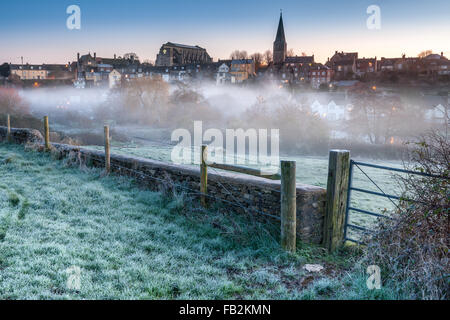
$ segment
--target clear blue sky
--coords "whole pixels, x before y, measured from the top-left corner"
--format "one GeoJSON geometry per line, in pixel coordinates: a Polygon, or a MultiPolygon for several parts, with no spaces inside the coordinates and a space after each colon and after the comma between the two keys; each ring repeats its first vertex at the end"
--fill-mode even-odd
{"type": "Polygon", "coordinates": [[[19,0],[11,1],[1,0],[0,5],[0,62],[20,63],[20,56],[30,63],[64,63],[75,60],[76,53],[97,52],[98,56],[110,57],[115,53],[122,55],[127,52],[136,52],[140,58],[154,60],[161,44],[168,41],[203,46],[214,59],[227,58],[234,49],[246,50],[250,54],[257,51],[261,52],[272,48],[281,7],[283,11],[288,47],[294,49],[295,53],[315,54],[316,60],[323,62],[336,51],[359,51],[361,56],[399,56],[403,53],[415,57],[421,50],[431,49],[436,52],[444,51],[450,57],[450,0],[425,1],[421,0],[317,0],[311,1],[295,0],[248,0],[244,1],[230,0],[223,1],[213,0],[132,0],[19,0]],[[81,30],[67,30],[66,25],[66,9],[71,3],[81,7],[81,30]],[[366,28],[367,8],[371,3],[381,7],[381,30],[371,31],[366,28]]]}

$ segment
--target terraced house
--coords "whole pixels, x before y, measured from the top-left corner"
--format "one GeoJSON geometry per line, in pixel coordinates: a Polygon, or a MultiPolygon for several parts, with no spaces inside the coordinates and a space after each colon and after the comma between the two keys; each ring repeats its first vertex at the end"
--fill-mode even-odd
{"type": "Polygon", "coordinates": [[[41,64],[43,65],[30,64],[10,64],[10,73],[20,78],[20,80],[62,80],[73,79],[72,69],[70,64],[63,65],[57,64],[41,64]]]}

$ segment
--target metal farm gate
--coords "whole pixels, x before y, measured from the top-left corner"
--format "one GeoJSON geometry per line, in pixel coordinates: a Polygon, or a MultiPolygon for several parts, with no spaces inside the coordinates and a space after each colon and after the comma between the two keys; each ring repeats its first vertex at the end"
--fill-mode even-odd
{"type": "Polygon", "coordinates": [[[360,240],[349,237],[349,229],[356,230],[365,234],[374,232],[370,228],[356,225],[350,223],[350,212],[355,212],[358,214],[370,216],[383,219],[391,219],[390,217],[379,212],[374,212],[351,206],[352,191],[368,194],[373,196],[387,198],[397,209],[398,207],[396,201],[403,200],[414,202],[413,200],[384,192],[382,188],[364,171],[362,167],[365,167],[412,175],[416,175],[444,179],[448,179],[448,177],[437,176],[421,172],[413,171],[390,167],[372,164],[350,160],[350,167],[348,189],[347,205],[346,208],[344,230],[344,237],[345,241],[355,242],[353,243],[363,244],[360,240]],[[354,172],[355,167],[375,186],[378,191],[374,191],[366,189],[353,187],[354,172]]]}

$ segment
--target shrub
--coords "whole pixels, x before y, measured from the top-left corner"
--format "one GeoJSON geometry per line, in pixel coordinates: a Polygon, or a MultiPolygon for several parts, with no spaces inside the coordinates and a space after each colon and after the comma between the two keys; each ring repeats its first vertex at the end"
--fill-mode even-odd
{"type": "Polygon", "coordinates": [[[23,115],[29,114],[29,107],[23,100],[15,89],[9,88],[4,88],[0,87],[0,114],[23,115]]]}
{"type": "Polygon", "coordinates": [[[370,240],[365,258],[369,264],[378,264],[382,270],[382,278],[389,278],[392,282],[397,283],[400,290],[409,292],[414,299],[446,299],[449,295],[449,260],[448,256],[449,242],[449,224],[450,194],[448,186],[449,182],[450,158],[450,144],[448,138],[438,133],[429,133],[417,142],[410,154],[409,164],[407,169],[421,172],[442,178],[413,175],[397,178],[404,189],[404,200],[402,200],[393,220],[381,225],[376,235],[370,240]]]}

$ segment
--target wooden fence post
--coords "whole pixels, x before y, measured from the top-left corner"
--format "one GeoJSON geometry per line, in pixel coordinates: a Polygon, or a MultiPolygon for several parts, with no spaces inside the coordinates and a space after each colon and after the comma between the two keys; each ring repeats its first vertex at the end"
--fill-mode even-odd
{"type": "Polygon", "coordinates": [[[11,115],[7,114],[7,119],[6,117],[7,125],[7,142],[10,143],[12,141],[11,136],[11,131],[10,116],[11,115]]]}
{"type": "Polygon", "coordinates": [[[281,244],[284,249],[291,252],[295,252],[296,248],[296,161],[281,161],[281,244]]]}
{"type": "Polygon", "coordinates": [[[48,116],[44,116],[44,129],[45,147],[45,151],[49,152],[51,148],[50,145],[50,140],[49,125],[49,121],[48,116]]]}
{"type": "Polygon", "coordinates": [[[105,170],[108,175],[110,172],[110,142],[109,127],[110,126],[106,125],[104,127],[104,136],[105,154],[105,170]]]}
{"type": "Polygon", "coordinates": [[[326,207],[324,223],[323,240],[324,246],[331,252],[340,246],[344,240],[344,236],[345,218],[347,202],[350,165],[350,152],[346,150],[331,150],[329,154],[329,163],[327,189],[326,207]]]}
{"type": "Polygon", "coordinates": [[[207,202],[206,198],[207,190],[207,146],[202,144],[201,149],[201,153],[200,158],[201,162],[200,169],[200,192],[202,193],[201,198],[201,204],[205,209],[207,206],[207,202]]]}

